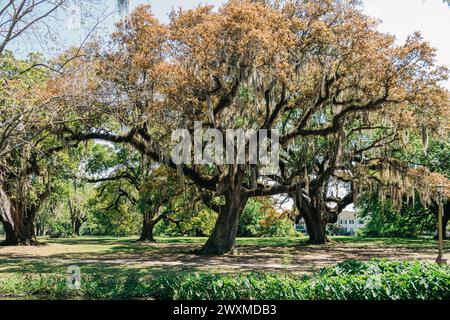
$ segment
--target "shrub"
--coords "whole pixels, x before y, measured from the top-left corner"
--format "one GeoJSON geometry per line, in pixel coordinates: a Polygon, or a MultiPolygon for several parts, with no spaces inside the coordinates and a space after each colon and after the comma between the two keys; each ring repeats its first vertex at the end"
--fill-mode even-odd
{"type": "Polygon", "coordinates": [[[439,266],[433,263],[413,262],[402,261],[390,262],[380,259],[375,259],[368,262],[363,262],[352,260],[341,263],[331,268],[324,269],[310,281],[316,285],[311,286],[314,298],[323,299],[351,299],[374,300],[397,300],[401,299],[410,300],[419,300],[450,299],[450,266],[439,266]]]}
{"type": "Polygon", "coordinates": [[[350,260],[324,269],[309,277],[283,274],[252,273],[239,275],[192,273],[165,273],[153,279],[141,279],[135,275],[114,276],[92,275],[82,279],[82,288],[77,291],[67,289],[64,277],[47,276],[33,277],[16,277],[0,280],[0,294],[22,294],[55,299],[67,298],[110,299],[146,298],[168,300],[174,299],[199,300],[238,300],[242,299],[259,300],[407,300],[450,300],[450,267],[421,262],[389,262],[385,260],[376,259],[368,262],[350,260]]]}

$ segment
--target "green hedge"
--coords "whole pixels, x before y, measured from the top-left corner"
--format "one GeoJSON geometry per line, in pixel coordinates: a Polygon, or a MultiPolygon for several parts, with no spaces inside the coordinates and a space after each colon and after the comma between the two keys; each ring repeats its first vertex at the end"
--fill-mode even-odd
{"type": "Polygon", "coordinates": [[[64,277],[46,276],[35,278],[29,277],[0,280],[0,293],[15,294],[48,298],[122,299],[137,298],[160,299],[208,299],[227,300],[231,299],[276,300],[322,300],[326,299],[349,300],[377,300],[397,299],[417,300],[450,300],[450,266],[438,266],[433,263],[407,262],[388,262],[384,260],[372,260],[368,262],[347,261],[332,267],[326,268],[309,277],[288,275],[255,273],[237,275],[194,273],[167,273],[150,280],[144,280],[131,276],[106,277],[102,275],[91,275],[82,281],[82,287],[79,291],[67,290],[64,277]]]}

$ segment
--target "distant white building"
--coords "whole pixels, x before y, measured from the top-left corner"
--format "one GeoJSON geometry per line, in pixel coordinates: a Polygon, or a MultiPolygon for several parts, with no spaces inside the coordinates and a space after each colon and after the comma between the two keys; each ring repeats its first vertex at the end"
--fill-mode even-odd
{"type": "Polygon", "coordinates": [[[347,233],[354,234],[352,235],[356,234],[356,231],[365,227],[365,223],[363,219],[357,217],[356,215],[356,211],[353,206],[352,208],[349,207],[344,210],[341,213],[338,218],[336,225],[347,233]]]}

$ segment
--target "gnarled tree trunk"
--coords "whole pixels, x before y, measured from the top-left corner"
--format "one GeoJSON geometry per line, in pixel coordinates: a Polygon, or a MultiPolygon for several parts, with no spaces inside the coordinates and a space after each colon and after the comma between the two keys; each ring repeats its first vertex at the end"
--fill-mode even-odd
{"type": "Polygon", "coordinates": [[[214,228],[210,236],[200,252],[200,254],[207,255],[221,255],[234,250],[235,241],[238,227],[239,218],[246,204],[247,200],[236,194],[225,194],[225,205],[222,206],[214,228]]]}
{"type": "Polygon", "coordinates": [[[11,218],[7,220],[2,219],[2,223],[6,234],[6,238],[3,244],[6,245],[36,245],[37,243],[35,232],[34,222],[35,212],[33,209],[29,209],[22,213],[14,212],[15,210],[11,213],[11,218]]]}
{"type": "Polygon", "coordinates": [[[35,205],[28,205],[13,203],[4,190],[0,186],[0,219],[6,235],[6,238],[3,244],[6,245],[36,245],[37,243],[35,232],[34,220],[38,209],[35,205]]]}
{"type": "Polygon", "coordinates": [[[218,212],[219,214],[212,232],[206,243],[200,251],[200,254],[205,255],[220,255],[234,251],[234,247],[238,228],[239,218],[246,205],[248,198],[242,187],[243,172],[239,172],[225,185],[229,188],[224,192],[225,204],[219,207],[218,212]]]}
{"type": "Polygon", "coordinates": [[[311,188],[309,191],[309,197],[307,197],[302,193],[294,194],[290,194],[295,200],[296,207],[299,212],[299,216],[298,219],[303,218],[305,222],[310,244],[324,244],[330,241],[326,234],[326,228],[328,223],[336,223],[340,213],[345,206],[350,203],[348,195],[332,210],[326,206],[323,189],[319,188],[315,189],[311,188]]]}
{"type": "Polygon", "coordinates": [[[312,244],[326,244],[329,240],[326,235],[326,231],[327,221],[325,221],[321,211],[317,207],[310,204],[306,198],[300,199],[298,195],[295,199],[297,208],[300,214],[299,219],[303,218],[305,222],[306,228],[309,238],[308,242],[312,244]]]}
{"type": "Polygon", "coordinates": [[[313,207],[310,211],[303,211],[303,218],[304,218],[309,238],[308,242],[311,244],[326,244],[329,240],[326,234],[326,229],[327,223],[322,220],[320,211],[313,207]]]}

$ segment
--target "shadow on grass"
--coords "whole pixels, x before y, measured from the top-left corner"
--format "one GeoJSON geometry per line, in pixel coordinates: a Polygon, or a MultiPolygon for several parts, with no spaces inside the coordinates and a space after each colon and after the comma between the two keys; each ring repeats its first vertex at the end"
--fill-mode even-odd
{"type": "Polygon", "coordinates": [[[45,260],[39,261],[35,259],[10,259],[0,259],[0,273],[6,273],[29,274],[34,274],[53,273],[59,269],[66,269],[65,264],[52,262],[45,260]]]}
{"type": "MultiPolygon", "coordinates": [[[[283,238],[237,238],[237,254],[218,257],[203,257],[192,254],[192,249],[198,249],[207,239],[186,237],[170,238],[158,237],[157,243],[139,242],[133,237],[120,238],[83,236],[69,239],[47,239],[46,243],[63,245],[68,247],[58,248],[58,252],[44,256],[38,254],[10,253],[0,254],[0,274],[28,274],[51,273],[65,274],[67,266],[74,264],[81,265],[83,272],[98,274],[136,273],[149,274],[155,270],[174,271],[185,270],[189,271],[222,270],[226,272],[261,271],[275,271],[292,270],[296,272],[308,272],[316,268],[347,259],[368,260],[372,258],[389,256],[398,259],[409,259],[417,253],[425,252],[429,255],[436,246],[436,242],[430,238],[405,239],[385,238],[333,237],[333,243],[320,246],[307,244],[307,237],[283,238]]],[[[446,252],[448,252],[450,241],[446,241],[446,252]]]]}
{"type": "Polygon", "coordinates": [[[137,241],[132,239],[128,238],[114,237],[93,237],[79,236],[81,237],[67,238],[49,238],[45,240],[48,243],[68,245],[110,245],[120,243],[132,243],[137,241]]]}
{"type": "MultiPolygon", "coordinates": [[[[433,248],[437,246],[437,241],[430,237],[404,238],[377,238],[355,237],[341,237],[337,236],[332,238],[335,242],[347,244],[360,244],[377,245],[381,245],[391,247],[419,248],[433,248]]],[[[447,239],[444,243],[448,246],[450,243],[447,239]]]]}
{"type": "MultiPolygon", "coordinates": [[[[66,238],[46,239],[45,241],[49,243],[54,243],[68,245],[97,245],[120,244],[132,245],[144,243],[153,244],[150,242],[139,242],[137,237],[121,237],[95,236],[80,236],[82,237],[70,238],[66,238]]],[[[306,242],[307,238],[303,237],[281,238],[258,238],[237,238],[236,243],[239,245],[262,245],[285,246],[297,245],[306,242]]],[[[192,244],[202,244],[207,241],[207,237],[156,237],[156,243],[171,244],[181,244],[185,245],[192,244]]]]}

